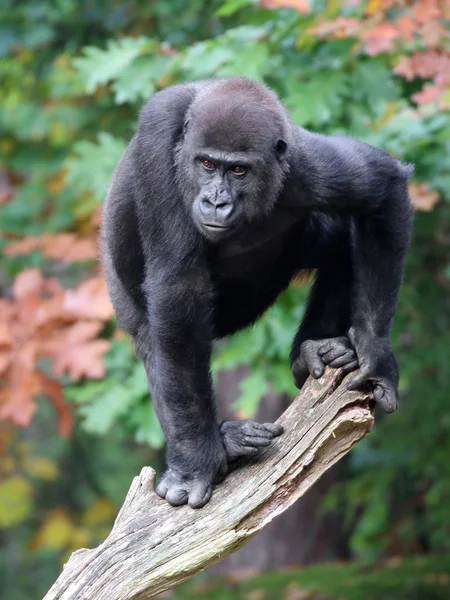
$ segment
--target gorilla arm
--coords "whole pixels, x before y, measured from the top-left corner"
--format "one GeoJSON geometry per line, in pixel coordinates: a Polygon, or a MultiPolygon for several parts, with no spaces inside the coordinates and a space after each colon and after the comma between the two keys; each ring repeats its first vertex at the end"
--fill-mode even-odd
{"type": "Polygon", "coordinates": [[[383,151],[351,138],[322,136],[297,128],[290,154],[291,171],[286,186],[287,197],[294,197],[297,183],[306,191],[297,201],[299,205],[313,211],[350,216],[350,235],[352,270],[350,303],[351,307],[349,337],[355,349],[360,369],[349,383],[349,389],[355,389],[367,382],[373,383],[375,399],[387,413],[395,410],[397,403],[398,370],[390,342],[390,334],[403,272],[405,255],[409,244],[412,221],[412,210],[407,191],[407,182],[412,170],[383,151]]]}

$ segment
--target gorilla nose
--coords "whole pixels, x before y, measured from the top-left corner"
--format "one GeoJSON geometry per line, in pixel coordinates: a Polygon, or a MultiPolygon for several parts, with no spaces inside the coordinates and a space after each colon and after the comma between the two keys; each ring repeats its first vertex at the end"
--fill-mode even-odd
{"type": "Polygon", "coordinates": [[[233,211],[233,207],[232,203],[220,199],[214,200],[210,198],[205,197],[201,199],[200,206],[200,211],[203,217],[210,219],[214,221],[224,221],[230,216],[233,211]]]}

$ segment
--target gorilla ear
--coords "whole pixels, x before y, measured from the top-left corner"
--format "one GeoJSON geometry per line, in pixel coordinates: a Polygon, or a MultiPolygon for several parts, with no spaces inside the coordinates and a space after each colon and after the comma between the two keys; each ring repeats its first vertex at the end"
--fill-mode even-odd
{"type": "Polygon", "coordinates": [[[183,125],[183,135],[185,136],[187,132],[190,121],[189,117],[188,119],[186,119],[183,125]]]}
{"type": "Polygon", "coordinates": [[[281,159],[285,156],[287,149],[287,143],[282,139],[278,139],[276,143],[276,147],[275,147],[277,155],[277,158],[281,159]]]}

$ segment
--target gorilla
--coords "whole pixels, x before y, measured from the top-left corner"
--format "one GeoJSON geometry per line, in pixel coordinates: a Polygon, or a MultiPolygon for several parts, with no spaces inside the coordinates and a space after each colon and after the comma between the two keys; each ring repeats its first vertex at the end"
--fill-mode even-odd
{"type": "Polygon", "coordinates": [[[309,375],[319,379],[327,366],[354,373],[347,384],[349,389],[371,388],[375,401],[388,413],[397,406],[398,368],[389,340],[412,226],[412,211],[406,185],[413,169],[379,149],[349,137],[320,135],[297,126],[273,92],[261,83],[243,78],[226,78],[176,85],[155,94],[142,110],[137,131],[116,169],[103,209],[102,258],[110,294],[120,326],[132,335],[137,356],[144,361],[155,408],[167,441],[167,469],[156,490],[169,504],[202,507],[211,499],[213,484],[225,476],[230,464],[240,456],[257,455],[283,432],[281,426],[247,421],[217,422],[210,371],[211,342],[253,324],[302,270],[316,272],[304,317],[294,337],[290,359],[295,384],[300,389],[309,375]]]}

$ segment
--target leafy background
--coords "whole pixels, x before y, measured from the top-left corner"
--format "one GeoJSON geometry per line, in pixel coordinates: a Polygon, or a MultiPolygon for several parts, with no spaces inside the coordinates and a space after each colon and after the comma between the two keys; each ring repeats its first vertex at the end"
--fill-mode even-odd
{"type": "MultiPolygon", "coordinates": [[[[2,0],[0,23],[0,220],[1,224],[0,309],[0,599],[31,600],[42,598],[72,550],[99,544],[108,532],[132,478],[145,463],[161,469],[163,438],[149,399],[143,366],[135,360],[129,338],[117,329],[97,260],[97,240],[101,203],[115,167],[135,128],[139,109],[151,94],[174,83],[215,76],[243,75],[264,81],[277,91],[299,125],[328,134],[347,133],[379,146],[416,166],[410,194],[417,210],[415,231],[394,332],[394,344],[401,366],[401,408],[389,418],[380,417],[370,438],[358,446],[321,495],[320,507],[303,506],[304,541],[318,540],[314,524],[326,514],[338,520],[341,529],[339,545],[324,534],[320,540],[324,549],[316,558],[352,558],[347,566],[315,566],[303,571],[266,575],[243,583],[232,568],[217,584],[203,580],[174,593],[176,597],[263,598],[448,598],[450,590],[450,409],[448,400],[450,345],[450,0],[210,0],[144,2],[140,0],[2,0]]],[[[229,339],[215,350],[213,370],[217,381],[226,373],[237,374],[233,407],[239,416],[255,415],[262,398],[285,399],[294,393],[287,358],[292,337],[303,309],[308,288],[295,283],[258,325],[229,339]]],[[[314,560],[299,553],[293,535],[274,526],[268,535],[288,549],[287,557],[276,564],[297,564],[314,560]]],[[[273,567],[269,559],[252,567],[273,567]]]]}

